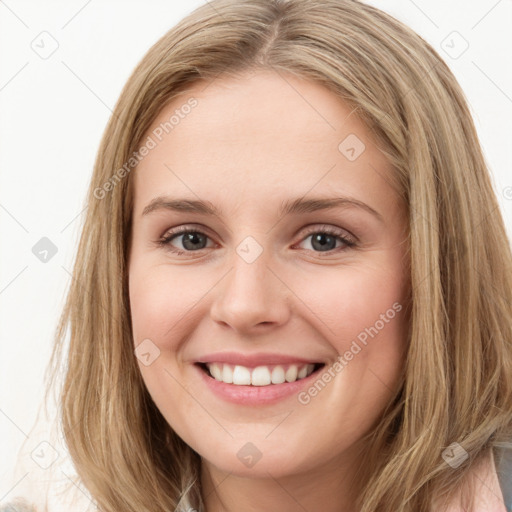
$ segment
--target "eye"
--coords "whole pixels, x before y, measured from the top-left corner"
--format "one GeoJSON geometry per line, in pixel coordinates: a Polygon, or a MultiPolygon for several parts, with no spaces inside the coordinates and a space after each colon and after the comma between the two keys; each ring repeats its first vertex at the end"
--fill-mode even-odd
{"type": "Polygon", "coordinates": [[[205,233],[197,229],[190,229],[190,226],[181,226],[168,233],[156,242],[160,246],[167,247],[170,251],[180,255],[187,253],[194,252],[204,249],[204,244],[209,238],[205,233]],[[175,239],[181,239],[181,243],[185,250],[182,250],[171,245],[171,242],[175,239]]]}
{"type": "MultiPolygon", "coordinates": [[[[166,233],[161,239],[156,242],[158,246],[165,247],[175,254],[180,255],[200,251],[206,248],[207,241],[210,239],[207,234],[198,229],[191,229],[191,226],[181,226],[171,231],[166,233]],[[178,248],[171,244],[177,238],[184,249],[178,248]]],[[[311,245],[313,252],[337,252],[346,250],[356,245],[356,238],[341,229],[328,226],[319,226],[314,229],[310,228],[306,236],[302,239],[301,243],[304,243],[307,239],[311,237],[311,245]],[[341,244],[337,243],[339,240],[341,244]]]]}
{"type": "Polygon", "coordinates": [[[311,237],[311,247],[313,247],[314,252],[337,252],[346,250],[356,245],[356,238],[342,230],[328,226],[320,226],[309,230],[309,234],[302,240],[302,243],[311,237]],[[341,248],[337,244],[337,240],[341,241],[341,248]],[[334,251],[337,247],[338,251],[334,251]]]}

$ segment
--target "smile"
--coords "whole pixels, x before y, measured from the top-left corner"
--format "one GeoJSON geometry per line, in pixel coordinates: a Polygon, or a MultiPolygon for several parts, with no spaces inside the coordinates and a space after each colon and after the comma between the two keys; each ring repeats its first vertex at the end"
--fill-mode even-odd
{"type": "Polygon", "coordinates": [[[306,358],[298,357],[292,354],[282,354],[266,352],[254,353],[228,352],[226,351],[202,355],[194,361],[193,366],[200,381],[212,395],[225,401],[244,406],[270,405],[286,399],[292,399],[315,379],[326,365],[328,359],[319,355],[306,358]]]}
{"type": "Polygon", "coordinates": [[[313,373],[321,365],[311,364],[266,365],[257,366],[253,368],[240,365],[235,365],[224,363],[213,362],[203,364],[203,369],[208,372],[211,377],[220,382],[241,386],[266,386],[282,384],[286,382],[291,383],[307,377],[313,373]]]}

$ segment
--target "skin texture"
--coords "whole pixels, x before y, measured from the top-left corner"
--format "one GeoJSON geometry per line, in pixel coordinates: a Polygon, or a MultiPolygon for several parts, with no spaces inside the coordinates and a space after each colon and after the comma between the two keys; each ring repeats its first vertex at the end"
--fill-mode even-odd
{"type": "Polygon", "coordinates": [[[349,107],[323,86],[291,76],[259,71],[236,78],[219,77],[211,83],[199,82],[163,108],[146,137],[193,96],[199,103],[147,154],[134,172],[134,209],[129,261],[129,293],[135,346],[148,339],[155,358],[149,365],[138,363],[145,383],[160,411],[175,431],[203,457],[202,476],[208,512],[240,510],[295,511],[301,509],[331,511],[350,510],[359,485],[355,477],[361,438],[378,419],[399,381],[407,339],[406,303],[409,291],[406,211],[391,183],[392,169],[383,154],[377,149],[366,128],[349,107]],[[229,403],[213,394],[200,377],[194,362],[207,353],[229,351],[251,354],[262,352],[294,355],[332,365],[362,332],[376,324],[396,304],[402,307],[378,331],[331,381],[304,406],[295,395],[271,405],[249,406],[229,403]],[[281,203],[292,198],[353,197],[379,212],[382,220],[361,208],[347,207],[278,216],[281,203]],[[142,216],[143,209],[154,197],[161,196],[208,200],[223,212],[221,217],[160,209],[142,216]],[[174,238],[171,245],[160,247],[155,243],[179,225],[207,234],[207,242],[181,256],[170,251],[172,247],[186,252],[183,235],[174,238]],[[313,244],[313,235],[326,225],[357,242],[350,248],[338,239],[326,253],[313,244]],[[250,235],[263,251],[251,264],[241,257],[236,248],[250,235]],[[338,146],[353,133],[366,147],[352,162],[338,146]],[[248,441],[258,448],[262,459],[249,468],[236,455],[248,441]]]}

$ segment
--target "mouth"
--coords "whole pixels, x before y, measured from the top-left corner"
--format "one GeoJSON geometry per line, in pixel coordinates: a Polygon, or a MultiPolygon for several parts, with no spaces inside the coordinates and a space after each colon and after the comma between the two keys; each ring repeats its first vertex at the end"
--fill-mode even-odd
{"type": "Polygon", "coordinates": [[[261,365],[255,367],[251,367],[220,362],[214,362],[202,363],[200,362],[195,364],[210,378],[222,383],[236,386],[271,387],[288,383],[293,383],[309,377],[313,374],[321,370],[325,365],[324,363],[308,363],[261,365]]]}

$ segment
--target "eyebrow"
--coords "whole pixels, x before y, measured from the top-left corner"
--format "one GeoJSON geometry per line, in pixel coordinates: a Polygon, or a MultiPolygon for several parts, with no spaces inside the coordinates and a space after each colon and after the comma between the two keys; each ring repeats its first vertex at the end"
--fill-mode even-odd
{"type": "MultiPolygon", "coordinates": [[[[281,206],[278,213],[279,217],[290,214],[294,214],[307,213],[339,207],[349,207],[362,209],[376,217],[380,222],[384,222],[383,216],[373,208],[365,203],[354,198],[346,197],[336,197],[332,198],[317,198],[307,199],[299,198],[284,201],[281,206]]],[[[156,211],[163,210],[176,211],[192,213],[196,213],[218,217],[222,217],[222,212],[214,205],[208,201],[188,199],[174,199],[169,197],[159,196],[150,201],[150,203],[143,209],[142,217],[156,211]]]]}

